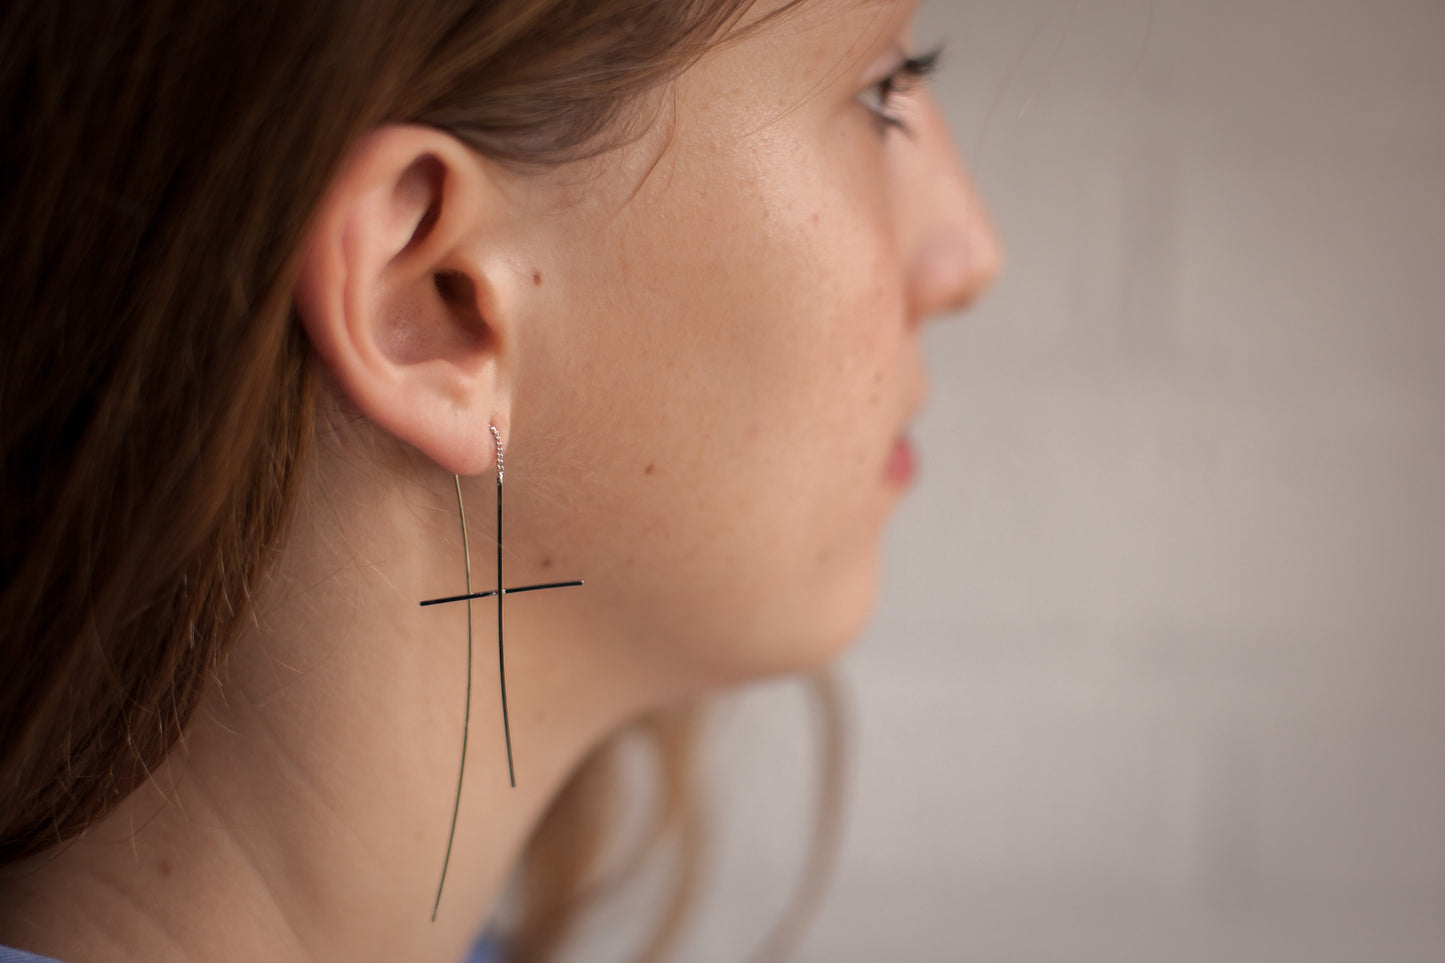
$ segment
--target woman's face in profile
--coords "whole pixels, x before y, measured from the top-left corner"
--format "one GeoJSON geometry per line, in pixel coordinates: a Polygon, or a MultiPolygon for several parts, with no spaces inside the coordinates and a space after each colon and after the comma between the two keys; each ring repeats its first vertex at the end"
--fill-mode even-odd
{"type": "MultiPolygon", "coordinates": [[[[871,606],[883,524],[914,474],[905,430],[926,396],[919,332],[926,319],[966,303],[990,281],[999,264],[995,241],[929,93],[897,73],[914,51],[909,29],[916,1],[811,0],[744,39],[715,49],[675,82],[652,133],[619,151],[551,179],[557,193],[535,220],[535,303],[521,330],[513,451],[508,453],[509,542],[520,554],[516,575],[587,577],[590,590],[567,600],[620,645],[652,645],[649,657],[701,681],[782,670],[822,662],[857,633],[871,606]]],[[[751,12],[754,20],[780,5],[774,0],[751,12]]]]}

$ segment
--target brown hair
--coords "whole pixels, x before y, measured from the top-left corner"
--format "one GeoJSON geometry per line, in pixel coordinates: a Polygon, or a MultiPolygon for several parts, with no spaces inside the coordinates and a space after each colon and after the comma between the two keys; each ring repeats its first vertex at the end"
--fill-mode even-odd
{"type": "MultiPolygon", "coordinates": [[[[290,304],[297,253],[311,213],[349,147],[367,130],[394,120],[435,125],[491,157],[518,164],[549,164],[604,150],[627,132],[643,96],[679,72],[743,14],[753,0],[395,0],[391,2],[163,0],[103,4],[40,1],[7,3],[0,15],[0,158],[0,289],[6,293],[0,352],[0,866],[56,846],[99,820],[169,754],[213,678],[283,537],[311,439],[315,365],[290,304]]],[[[543,822],[524,876],[530,906],[511,951],[517,959],[542,959],[556,942],[604,826],[582,816],[605,785],[606,749],[580,769],[543,822]]],[[[685,776],[693,722],[659,719],[649,724],[661,761],[665,822],[676,827],[692,803],[685,776]]],[[[695,866],[700,846],[685,843],[683,864],[695,866]]]]}

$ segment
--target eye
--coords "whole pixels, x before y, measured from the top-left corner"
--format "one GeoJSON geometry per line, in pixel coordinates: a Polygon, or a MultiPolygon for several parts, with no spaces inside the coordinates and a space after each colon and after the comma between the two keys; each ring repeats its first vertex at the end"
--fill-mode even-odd
{"type": "Polygon", "coordinates": [[[942,54],[941,47],[925,55],[905,59],[886,76],[872,84],[858,95],[858,99],[874,116],[882,133],[894,128],[912,134],[906,122],[894,113],[896,99],[920,85],[926,78],[937,70],[942,54]]]}

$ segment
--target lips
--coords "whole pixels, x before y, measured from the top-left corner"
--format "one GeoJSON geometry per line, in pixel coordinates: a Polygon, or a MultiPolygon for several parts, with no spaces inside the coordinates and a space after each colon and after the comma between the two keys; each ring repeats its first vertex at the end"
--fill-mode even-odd
{"type": "Polygon", "coordinates": [[[915,446],[909,437],[901,434],[896,441],[890,453],[885,470],[885,477],[890,482],[900,486],[910,484],[917,475],[917,456],[915,446]]]}
{"type": "Polygon", "coordinates": [[[927,379],[920,379],[913,401],[908,407],[908,416],[904,423],[905,427],[900,430],[889,453],[884,472],[886,480],[896,485],[905,486],[911,483],[918,475],[918,452],[906,426],[914,421],[924,406],[928,393],[927,379]]]}

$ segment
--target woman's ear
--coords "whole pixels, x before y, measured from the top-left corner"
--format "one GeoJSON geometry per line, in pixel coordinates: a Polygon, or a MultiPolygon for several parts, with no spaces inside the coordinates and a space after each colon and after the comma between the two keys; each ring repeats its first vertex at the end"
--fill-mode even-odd
{"type": "Polygon", "coordinates": [[[367,418],[453,474],[474,475],[486,471],[496,456],[489,423],[505,429],[510,419],[510,347],[516,342],[497,287],[510,283],[504,272],[504,195],[490,174],[487,163],[449,135],[431,128],[395,125],[375,130],[353,148],[323,201],[307,237],[296,295],[297,310],[310,341],[345,394],[367,418]]]}

